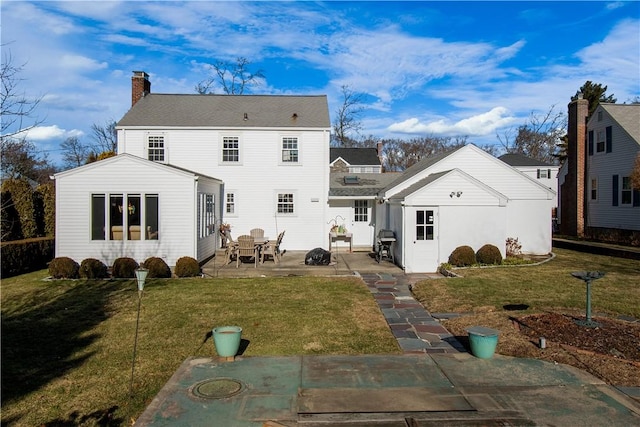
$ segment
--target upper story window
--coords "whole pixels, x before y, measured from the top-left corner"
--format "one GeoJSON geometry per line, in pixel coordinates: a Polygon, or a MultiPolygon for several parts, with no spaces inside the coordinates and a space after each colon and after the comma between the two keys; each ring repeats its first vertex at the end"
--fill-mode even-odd
{"type": "Polygon", "coordinates": [[[551,177],[551,170],[549,169],[538,169],[537,172],[537,178],[540,179],[550,179],[551,177]]]}
{"type": "Polygon", "coordinates": [[[597,121],[602,121],[603,117],[603,115],[602,111],[598,111],[597,116],[597,121]]]}
{"type": "Polygon", "coordinates": [[[596,133],[596,152],[604,152],[605,150],[605,131],[603,130],[598,130],[596,133]]]}
{"type": "Polygon", "coordinates": [[[299,160],[298,137],[282,137],[282,162],[287,163],[297,163],[299,160]]]}
{"type": "Polygon", "coordinates": [[[295,212],[294,197],[294,193],[277,193],[277,214],[294,214],[295,212]]]}
{"type": "Polygon", "coordinates": [[[590,180],[590,199],[594,201],[597,201],[598,193],[598,184],[597,178],[593,177],[590,180]]]}
{"type": "Polygon", "coordinates": [[[240,160],[240,147],[239,138],[234,136],[224,136],[222,142],[222,162],[227,162],[238,163],[240,160]]]}
{"type": "Polygon", "coordinates": [[[165,140],[164,135],[148,135],[148,160],[160,162],[165,162],[165,140]]]}

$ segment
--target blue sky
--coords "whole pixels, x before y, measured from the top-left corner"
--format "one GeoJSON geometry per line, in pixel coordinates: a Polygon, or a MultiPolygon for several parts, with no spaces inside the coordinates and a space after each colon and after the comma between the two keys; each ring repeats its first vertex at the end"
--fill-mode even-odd
{"type": "Polygon", "coordinates": [[[13,65],[23,65],[20,87],[27,97],[42,97],[37,114],[44,122],[28,136],[56,162],[59,157],[59,144],[70,135],[90,143],[91,125],[120,119],[130,107],[131,71],[142,70],[150,74],[152,93],[195,93],[195,85],[206,77],[205,65],[220,60],[231,61],[240,56],[250,60],[252,70],[262,69],[266,79],[250,93],[271,94],[327,94],[332,121],[341,100],[340,89],[343,84],[365,95],[362,134],[381,137],[410,138],[420,136],[465,136],[476,145],[499,144],[496,135],[523,124],[531,114],[544,114],[552,108],[563,113],[571,97],[588,80],[605,85],[621,104],[640,97],[640,1],[609,2],[593,1],[470,1],[353,2],[267,1],[251,2],[169,1],[1,1],[2,61],[10,53],[13,65]]]}

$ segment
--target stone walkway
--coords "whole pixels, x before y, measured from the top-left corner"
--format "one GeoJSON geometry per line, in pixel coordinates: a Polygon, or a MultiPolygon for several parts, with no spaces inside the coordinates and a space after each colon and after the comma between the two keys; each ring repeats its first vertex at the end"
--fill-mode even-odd
{"type": "Polygon", "coordinates": [[[410,283],[427,277],[411,277],[382,273],[380,274],[362,274],[361,277],[372,293],[401,348],[405,354],[436,353],[452,353],[467,352],[463,345],[450,333],[413,297],[410,288],[410,283]]]}

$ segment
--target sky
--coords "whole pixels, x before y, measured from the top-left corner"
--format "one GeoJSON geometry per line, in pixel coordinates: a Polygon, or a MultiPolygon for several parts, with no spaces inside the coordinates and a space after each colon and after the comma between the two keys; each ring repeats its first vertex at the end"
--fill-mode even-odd
{"type": "Polygon", "coordinates": [[[18,91],[30,99],[40,99],[35,115],[41,123],[27,135],[55,163],[60,163],[60,143],[72,136],[91,144],[91,126],[120,120],[131,106],[131,78],[133,70],[149,73],[152,93],[195,93],[195,86],[209,76],[207,64],[244,57],[250,61],[249,70],[262,72],[265,77],[245,94],[325,94],[328,98],[331,121],[341,103],[343,85],[362,96],[361,135],[383,138],[466,137],[471,144],[501,146],[497,135],[505,135],[531,118],[553,111],[566,114],[567,104],[587,80],[604,85],[620,104],[640,98],[640,1],[411,1],[407,2],[359,1],[183,1],[1,1],[2,62],[21,67],[18,91]]]}

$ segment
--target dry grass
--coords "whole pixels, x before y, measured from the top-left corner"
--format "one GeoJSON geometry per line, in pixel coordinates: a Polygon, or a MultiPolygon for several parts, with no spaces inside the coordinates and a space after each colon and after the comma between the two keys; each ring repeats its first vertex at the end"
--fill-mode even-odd
{"type": "Polygon", "coordinates": [[[43,281],[46,271],[2,280],[2,423],[15,426],[108,425],[128,424],[139,415],[184,360],[190,356],[215,357],[215,348],[211,340],[202,342],[213,326],[238,325],[244,328],[242,337],[246,344],[244,357],[273,355],[399,353],[399,349],[368,289],[360,280],[352,278],[333,279],[314,277],[236,279],[200,279],[150,280],[142,297],[133,397],[129,395],[138,299],[134,281],[43,281]]]}
{"type": "Polygon", "coordinates": [[[537,313],[555,312],[584,317],[586,300],[585,283],[569,275],[573,271],[604,271],[607,276],[592,283],[592,316],[602,315],[612,319],[622,315],[640,319],[640,261],[602,256],[557,249],[555,259],[541,265],[500,268],[466,269],[456,270],[463,278],[431,280],[422,282],[413,287],[416,296],[429,311],[464,313],[462,317],[443,322],[444,326],[468,348],[467,327],[481,325],[500,330],[497,354],[542,359],[552,362],[568,364],[587,371],[611,384],[630,386],[640,386],[640,367],[635,363],[607,355],[580,351],[547,339],[547,349],[539,349],[538,339],[528,337],[518,329],[512,319],[537,313]],[[513,311],[503,308],[510,304],[524,304],[528,306],[527,310],[513,311]]]}

